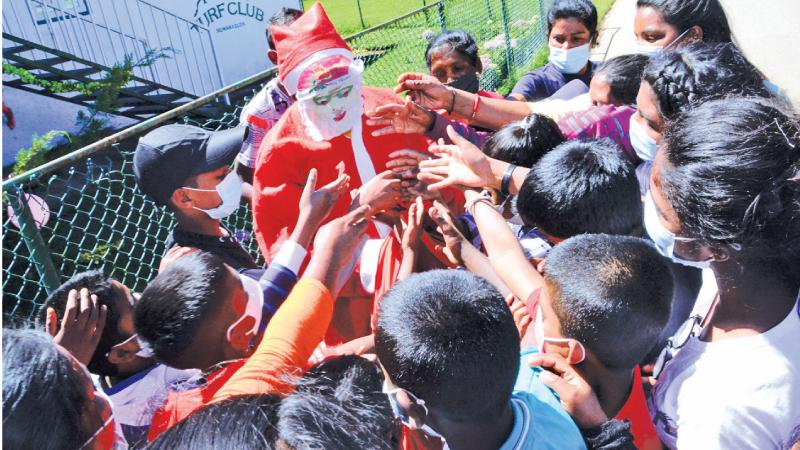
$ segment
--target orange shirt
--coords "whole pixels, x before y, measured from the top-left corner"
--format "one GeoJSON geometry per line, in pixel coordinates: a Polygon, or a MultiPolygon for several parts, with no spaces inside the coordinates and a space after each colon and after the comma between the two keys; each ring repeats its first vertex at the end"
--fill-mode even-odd
{"type": "Polygon", "coordinates": [[[651,419],[649,411],[647,407],[642,381],[640,368],[637,366],[634,370],[634,376],[632,389],[627,400],[615,417],[620,420],[629,420],[631,427],[630,431],[634,438],[634,443],[637,449],[642,450],[659,450],[663,448],[651,419]]]}
{"type": "Polygon", "coordinates": [[[192,413],[208,404],[241,395],[270,393],[284,395],[289,393],[292,387],[286,380],[293,375],[300,375],[313,351],[321,341],[330,323],[333,312],[333,298],[325,286],[313,279],[300,279],[286,300],[269,322],[264,335],[256,350],[248,359],[235,362],[213,373],[204,386],[183,392],[170,393],[164,406],[154,415],[148,438],[149,442],[192,413]]]}

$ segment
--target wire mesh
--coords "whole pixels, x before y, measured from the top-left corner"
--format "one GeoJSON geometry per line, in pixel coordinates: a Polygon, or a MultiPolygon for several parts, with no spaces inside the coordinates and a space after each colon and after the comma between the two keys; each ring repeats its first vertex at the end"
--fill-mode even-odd
{"type": "MultiPolygon", "coordinates": [[[[175,222],[171,214],[140,193],[135,184],[132,161],[135,138],[84,160],[38,178],[24,185],[15,185],[3,191],[3,314],[6,321],[15,324],[29,323],[36,317],[50,290],[77,273],[90,269],[101,269],[133,290],[141,292],[156,274],[169,232],[175,222]],[[39,214],[22,211],[20,207],[34,202],[42,199],[49,211],[49,220],[39,228],[34,222],[39,214]],[[13,209],[25,214],[11,214],[13,209]]],[[[392,87],[400,73],[411,71],[426,72],[424,53],[429,39],[443,30],[460,28],[469,32],[477,39],[484,68],[481,84],[484,89],[495,90],[513,69],[528,67],[545,44],[545,25],[543,14],[551,0],[443,0],[419,11],[353,37],[349,41],[354,53],[365,61],[365,85],[392,87]]],[[[223,222],[239,241],[263,264],[252,231],[249,207],[244,204],[236,214],[223,222]]],[[[253,88],[233,110],[219,117],[201,122],[184,116],[179,122],[197,125],[210,130],[217,130],[237,125],[241,109],[257,90],[253,88]]]]}

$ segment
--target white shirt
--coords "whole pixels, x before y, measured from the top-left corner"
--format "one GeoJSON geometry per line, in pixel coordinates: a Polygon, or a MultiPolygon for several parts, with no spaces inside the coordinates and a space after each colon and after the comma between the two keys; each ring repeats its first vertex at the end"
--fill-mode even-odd
{"type": "Polygon", "coordinates": [[[783,321],[768,331],[756,336],[738,338],[709,343],[692,337],[666,366],[653,391],[651,411],[660,438],[669,448],[688,449],[782,449],[786,447],[794,429],[800,421],[800,296],[795,306],[783,321]]]}
{"type": "Polygon", "coordinates": [[[162,405],[166,397],[167,390],[176,383],[186,380],[195,375],[199,371],[193,370],[181,370],[158,364],[149,369],[138,373],[109,388],[103,390],[110,399],[112,404],[116,422],[120,425],[128,441],[132,444],[136,444],[141,438],[145,438],[150,426],[153,413],[162,405]]]}
{"type": "Polygon", "coordinates": [[[294,100],[285,93],[280,87],[280,79],[276,77],[268,82],[243,108],[240,115],[240,124],[246,125],[249,131],[238,156],[240,163],[250,168],[254,168],[257,156],[261,143],[268,132],[278,121],[294,100]]]}

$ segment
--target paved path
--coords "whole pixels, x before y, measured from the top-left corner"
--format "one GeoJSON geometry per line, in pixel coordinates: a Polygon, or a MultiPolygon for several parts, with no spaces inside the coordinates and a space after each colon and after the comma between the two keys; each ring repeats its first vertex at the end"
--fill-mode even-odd
{"type": "MultiPolygon", "coordinates": [[[[734,40],[751,62],[755,65],[772,81],[780,86],[793,103],[796,109],[800,110],[800,37],[797,33],[800,28],[800,0],[721,0],[734,34],[734,40]]],[[[635,40],[633,32],[633,20],[637,0],[618,0],[604,19],[598,44],[593,51],[593,59],[601,61],[619,55],[635,52],[635,40]]]]}

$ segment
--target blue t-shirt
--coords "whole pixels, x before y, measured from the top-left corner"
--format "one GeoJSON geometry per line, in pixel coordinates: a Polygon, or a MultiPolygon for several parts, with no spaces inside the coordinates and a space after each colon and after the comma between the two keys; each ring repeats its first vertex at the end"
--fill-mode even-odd
{"type": "MultiPolygon", "coordinates": [[[[551,392],[544,396],[526,392],[515,392],[512,396],[511,401],[514,414],[514,426],[508,438],[499,450],[539,450],[546,449],[571,450],[586,449],[585,443],[577,426],[562,408],[551,392]]],[[[545,391],[548,389],[542,384],[545,391]]]]}
{"type": "Polygon", "coordinates": [[[583,75],[573,74],[563,74],[554,66],[549,62],[545,65],[525,74],[516,84],[511,93],[523,95],[527,101],[536,101],[546,99],[555,93],[570,81],[577,79],[581,81],[588,86],[596,67],[595,63],[590,61],[588,70],[583,75]]]}

